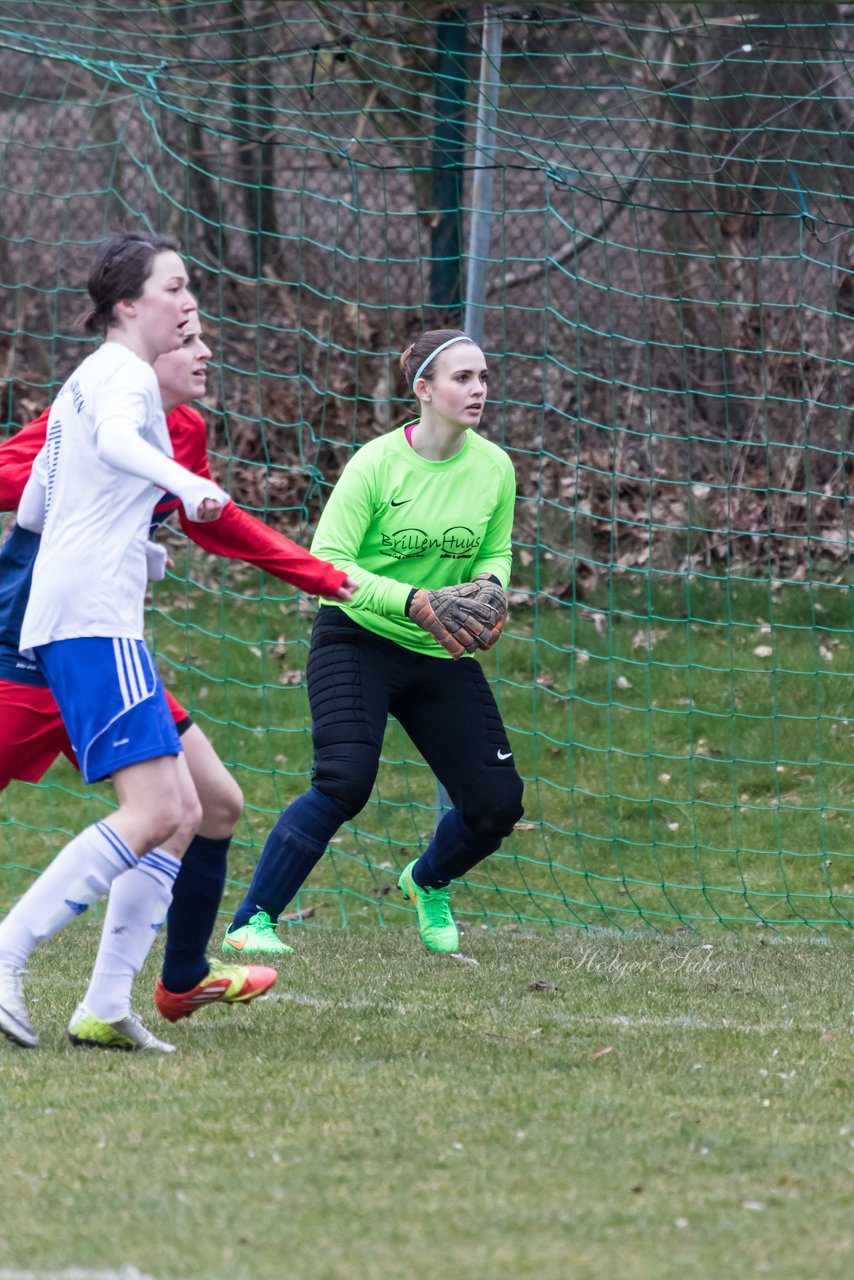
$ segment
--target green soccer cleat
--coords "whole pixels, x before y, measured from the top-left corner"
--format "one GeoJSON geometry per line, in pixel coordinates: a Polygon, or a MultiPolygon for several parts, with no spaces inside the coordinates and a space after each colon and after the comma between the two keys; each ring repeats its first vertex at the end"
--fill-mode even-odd
{"type": "Polygon", "coordinates": [[[243,927],[227,930],[222,943],[222,951],[227,954],[252,954],[275,955],[293,954],[294,949],[281,941],[276,933],[274,924],[266,912],[258,910],[243,927]]]}
{"type": "Polygon", "coordinates": [[[131,1052],[146,1051],[170,1053],[175,1051],[175,1046],[159,1040],[144,1027],[138,1015],[130,1013],[124,1018],[111,1022],[97,1018],[82,1003],[76,1009],[68,1028],[69,1039],[76,1046],[131,1052]]]}
{"type": "Polygon", "coordinates": [[[459,949],[459,933],[451,911],[449,887],[441,888],[425,888],[417,885],[412,878],[413,861],[404,870],[399,878],[398,885],[403,895],[415,904],[419,929],[422,941],[429,950],[455,954],[459,949]]]}

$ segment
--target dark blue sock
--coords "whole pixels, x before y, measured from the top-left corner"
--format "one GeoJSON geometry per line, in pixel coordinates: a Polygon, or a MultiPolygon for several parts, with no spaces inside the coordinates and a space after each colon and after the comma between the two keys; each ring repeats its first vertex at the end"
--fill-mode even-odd
{"type": "Polygon", "coordinates": [[[418,859],[412,871],[412,876],[416,884],[424,888],[444,888],[453,880],[462,877],[473,867],[496,850],[501,842],[501,837],[494,835],[478,835],[467,826],[458,809],[448,812],[438,825],[431,842],[424,854],[418,859]]]}
{"type": "Polygon", "coordinates": [[[348,816],[324,795],[312,787],[289,806],[282,814],[268,837],[245,899],[238,909],[229,928],[233,930],[243,926],[259,910],[266,912],[274,923],[284,908],[296,894],[323,854],[330,840],[348,816]]]}
{"type": "Polygon", "coordinates": [[[216,840],[197,835],[187,848],[174,884],[172,902],[167,917],[166,939],[162,975],[163,982],[169,992],[180,993],[190,990],[207,975],[209,968],[205,953],[213,931],[225,884],[230,838],[216,840]]]}

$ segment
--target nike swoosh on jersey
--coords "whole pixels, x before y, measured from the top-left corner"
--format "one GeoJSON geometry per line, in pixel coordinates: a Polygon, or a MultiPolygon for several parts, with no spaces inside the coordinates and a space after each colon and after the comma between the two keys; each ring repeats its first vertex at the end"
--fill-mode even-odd
{"type": "Polygon", "coordinates": [[[512,756],[512,752],[502,753],[500,749],[497,752],[498,759],[502,761],[508,759],[512,756]]]}
{"type": "Polygon", "coordinates": [[[412,501],[411,499],[398,500],[400,501],[391,500],[390,505],[393,507],[398,507],[406,504],[412,501]]]}

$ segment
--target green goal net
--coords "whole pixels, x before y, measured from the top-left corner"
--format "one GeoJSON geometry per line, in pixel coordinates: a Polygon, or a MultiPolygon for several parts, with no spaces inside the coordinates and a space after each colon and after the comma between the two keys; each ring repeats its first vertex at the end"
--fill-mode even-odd
{"type": "MultiPolygon", "coordinates": [[[[86,348],[75,326],[90,249],[110,229],[142,225],[176,235],[190,264],[215,362],[204,409],[214,470],[242,506],[306,543],[326,494],[355,448],[413,412],[396,358],[421,327],[465,321],[477,327],[491,368],[491,399],[482,430],[510,452],[519,478],[511,623],[486,661],[526,783],[526,817],[510,839],[458,889],[457,913],[472,926],[825,927],[854,920],[854,798],[849,501],[854,288],[853,28],[837,5],[479,5],[275,3],[264,0],[43,0],[0,7],[0,424],[8,434],[41,411],[86,348]]],[[[292,589],[238,562],[209,558],[176,533],[168,535],[176,567],[152,597],[149,634],[166,680],[234,771],[247,799],[231,855],[232,899],[246,882],[277,812],[307,785],[311,744],[303,675],[313,605],[292,589]]],[[[372,802],[339,836],[299,899],[319,923],[406,920],[393,887],[397,872],[429,839],[437,809],[436,782],[393,720],[372,802]]],[[[107,788],[89,791],[63,761],[38,785],[13,784],[3,795],[3,895],[11,901],[64,838],[112,803],[107,788]]]]}

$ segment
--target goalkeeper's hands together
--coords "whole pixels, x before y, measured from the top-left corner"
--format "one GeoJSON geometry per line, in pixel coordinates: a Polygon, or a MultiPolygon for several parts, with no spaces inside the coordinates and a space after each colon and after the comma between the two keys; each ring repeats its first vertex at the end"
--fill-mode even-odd
{"type": "Polygon", "coordinates": [[[407,615],[419,626],[430,634],[455,658],[479,650],[488,650],[497,642],[505,625],[508,607],[506,594],[495,578],[483,572],[471,582],[437,589],[418,589],[411,596],[407,606],[407,615]]]}

